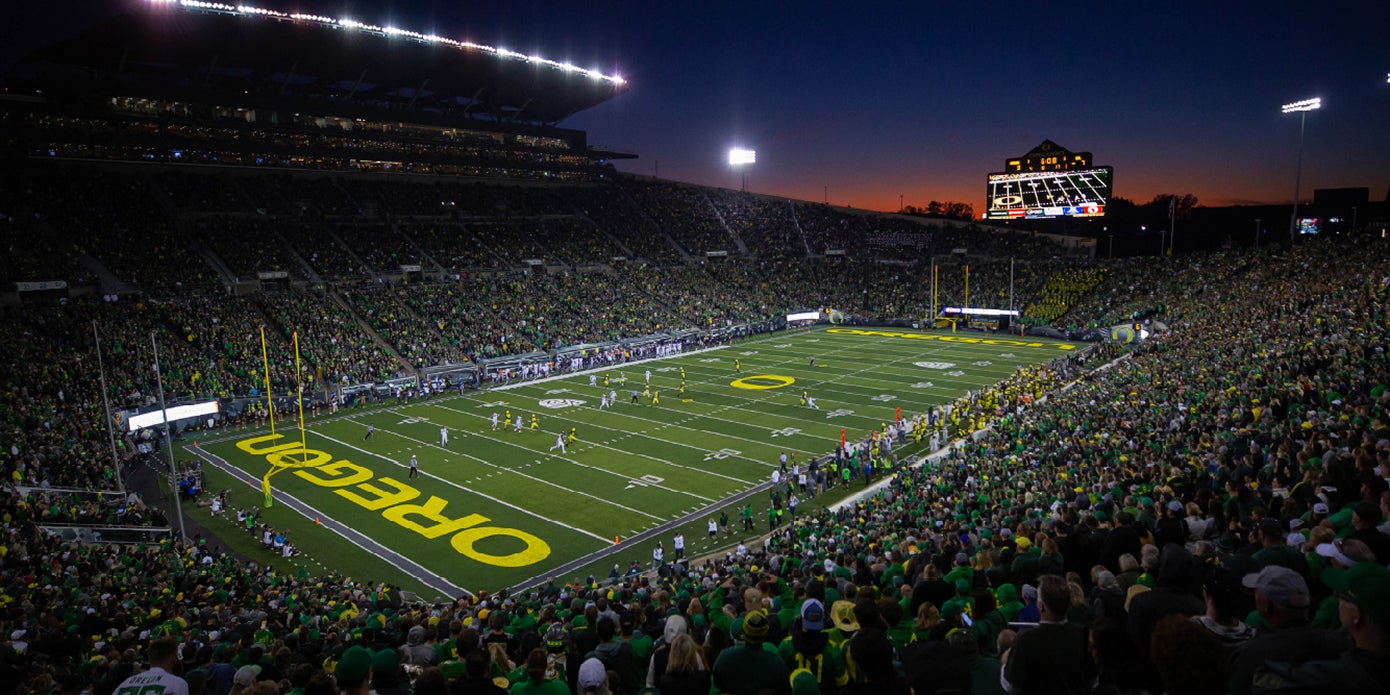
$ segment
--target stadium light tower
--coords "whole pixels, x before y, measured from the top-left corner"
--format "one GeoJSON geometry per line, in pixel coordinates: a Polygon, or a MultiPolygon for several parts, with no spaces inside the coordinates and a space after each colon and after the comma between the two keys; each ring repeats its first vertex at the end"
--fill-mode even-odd
{"type": "Polygon", "coordinates": [[[1321,105],[1321,98],[1312,98],[1284,105],[1280,108],[1283,114],[1300,113],[1300,137],[1292,211],[1290,220],[1289,239],[1291,248],[1294,242],[1297,226],[1297,216],[1301,183],[1301,168],[1306,120],[1306,114],[1310,111],[1319,109],[1321,105]]]}
{"type": "Polygon", "coordinates": [[[747,167],[756,162],[756,152],[753,150],[738,148],[731,148],[728,153],[728,159],[729,165],[737,170],[741,172],[742,191],[747,193],[747,167]]]}

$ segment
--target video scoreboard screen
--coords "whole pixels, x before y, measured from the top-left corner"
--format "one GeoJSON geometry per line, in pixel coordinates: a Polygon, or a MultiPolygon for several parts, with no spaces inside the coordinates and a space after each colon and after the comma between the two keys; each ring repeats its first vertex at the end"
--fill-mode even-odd
{"type": "Polygon", "coordinates": [[[1098,168],[1064,171],[989,174],[987,219],[1042,219],[1067,216],[1080,217],[1102,216],[1111,197],[1113,167],[1098,168]]]}

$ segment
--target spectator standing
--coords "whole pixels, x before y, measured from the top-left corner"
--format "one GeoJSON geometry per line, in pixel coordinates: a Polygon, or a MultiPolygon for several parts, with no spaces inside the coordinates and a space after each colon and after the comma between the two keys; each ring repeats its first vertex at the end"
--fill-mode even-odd
{"type": "Polygon", "coordinates": [[[761,695],[767,691],[785,695],[790,692],[789,672],[783,660],[774,653],[763,648],[763,642],[768,632],[769,624],[766,614],[756,610],[745,617],[742,626],[744,643],[731,646],[721,651],[712,671],[712,679],[719,692],[729,695],[761,695]]]}
{"type": "Polygon", "coordinates": [[[1241,599],[1241,584],[1227,569],[1217,569],[1203,584],[1203,593],[1206,609],[1204,614],[1191,618],[1218,639],[1223,645],[1237,645],[1251,638],[1254,634],[1250,626],[1240,619],[1238,612],[1241,599]]]}
{"type": "Polygon", "coordinates": [[[659,689],[662,695],[709,695],[711,683],[711,675],[693,639],[687,634],[682,633],[671,643],[664,671],[659,678],[659,689]]]}
{"type": "Polygon", "coordinates": [[[1252,638],[1239,646],[1233,654],[1230,684],[1228,691],[1231,695],[1241,695],[1252,692],[1252,683],[1255,673],[1272,661],[1295,665],[1314,660],[1335,658],[1350,647],[1347,637],[1338,631],[1314,628],[1309,623],[1309,592],[1305,580],[1293,570],[1275,565],[1245,576],[1241,583],[1248,589],[1254,589],[1256,609],[1267,626],[1260,628],[1252,638]]]}
{"type": "Polygon", "coordinates": [[[829,644],[829,635],[825,632],[826,614],[823,603],[816,599],[806,599],[802,605],[800,615],[793,622],[788,637],[783,640],[778,653],[791,671],[803,669],[810,671],[815,677],[821,693],[834,693],[837,688],[846,684],[847,680],[844,658],[839,648],[829,644]]]}
{"type": "Polygon", "coordinates": [[[569,695],[570,691],[563,678],[563,674],[548,667],[548,660],[545,650],[538,648],[532,650],[525,663],[526,675],[524,679],[512,685],[510,695],[569,695]]]}
{"type": "Polygon", "coordinates": [[[1381,513],[1380,508],[1377,504],[1366,501],[1357,504],[1353,509],[1352,523],[1355,530],[1349,537],[1364,542],[1375,556],[1376,563],[1383,566],[1390,563],[1390,537],[1378,530],[1377,526],[1381,521],[1381,513]]]}
{"type": "Polygon", "coordinates": [[[372,667],[372,652],[360,646],[355,646],[347,649],[339,660],[334,670],[334,675],[338,689],[342,692],[351,695],[366,695],[370,690],[372,667]]]}
{"type": "Polygon", "coordinates": [[[149,646],[145,655],[150,667],[145,671],[128,677],[116,687],[116,693],[131,692],[147,693],[151,695],[189,695],[189,684],[181,677],[174,674],[178,660],[179,645],[173,638],[165,637],[154,640],[149,646]]]}
{"type": "Polygon", "coordinates": [[[602,662],[596,658],[588,658],[580,665],[577,680],[577,695],[612,695],[608,683],[608,674],[602,662]]]}
{"type": "Polygon", "coordinates": [[[1192,556],[1183,545],[1169,544],[1160,551],[1155,585],[1152,590],[1138,594],[1131,599],[1128,611],[1127,623],[1131,637],[1141,655],[1150,653],[1150,638],[1153,628],[1163,618],[1170,615],[1196,616],[1205,612],[1205,604],[1193,591],[1195,565],[1192,556]]]}
{"type": "Polygon", "coordinates": [[[1020,632],[1012,645],[1002,656],[1001,684],[1008,693],[1049,693],[1056,692],[1083,693],[1091,686],[1093,669],[1084,626],[1067,623],[1065,615],[1070,608],[1071,595],[1065,579],[1054,575],[1045,575],[1040,580],[1038,591],[1041,608],[1041,617],[1038,627],[1020,632]]]}
{"type": "Polygon", "coordinates": [[[1351,635],[1354,647],[1336,659],[1314,661],[1290,668],[1272,664],[1269,672],[1257,676],[1256,683],[1272,692],[1323,693],[1365,693],[1390,691],[1390,570],[1372,563],[1363,563],[1333,577],[1328,582],[1340,601],[1339,613],[1342,625],[1351,635]]]}

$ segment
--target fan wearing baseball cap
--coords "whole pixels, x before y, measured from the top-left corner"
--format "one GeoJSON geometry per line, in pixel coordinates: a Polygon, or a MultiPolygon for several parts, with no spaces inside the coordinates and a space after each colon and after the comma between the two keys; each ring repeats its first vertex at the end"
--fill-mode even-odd
{"type": "Polygon", "coordinates": [[[1254,590],[1256,609],[1267,626],[1258,629],[1254,637],[1233,651],[1229,693],[1240,695],[1250,692],[1256,672],[1272,661],[1297,665],[1312,660],[1336,658],[1350,646],[1346,636],[1338,631],[1311,627],[1309,619],[1310,596],[1306,580],[1296,572],[1283,566],[1271,565],[1256,573],[1246,574],[1242,581],[1244,588],[1254,590]]]}
{"type": "Polygon", "coordinates": [[[1312,661],[1291,667],[1273,664],[1255,677],[1261,686],[1285,692],[1333,693],[1390,692],[1390,570],[1374,563],[1360,563],[1325,580],[1333,589],[1340,603],[1339,616],[1342,625],[1352,637],[1354,648],[1342,653],[1340,658],[1312,661]]]}
{"type": "Polygon", "coordinates": [[[582,694],[587,693],[595,693],[601,695],[607,695],[610,691],[608,685],[608,673],[602,661],[591,656],[581,664],[577,679],[577,692],[582,694]]]}
{"type": "Polygon", "coordinates": [[[353,646],[345,651],[337,663],[334,674],[338,689],[344,692],[359,695],[367,693],[370,687],[370,679],[372,668],[372,652],[360,646],[353,646]]]}
{"type": "Polygon", "coordinates": [[[805,669],[814,675],[822,693],[832,692],[847,683],[848,678],[842,650],[829,643],[829,635],[825,630],[828,616],[823,603],[816,599],[808,599],[802,605],[799,617],[792,623],[790,635],[779,645],[779,653],[789,670],[805,669]]]}

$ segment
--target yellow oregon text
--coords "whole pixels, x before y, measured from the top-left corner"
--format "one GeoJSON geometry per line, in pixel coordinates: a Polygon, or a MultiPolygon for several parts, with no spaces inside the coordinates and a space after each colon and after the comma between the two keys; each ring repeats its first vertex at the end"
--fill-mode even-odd
{"type": "Polygon", "coordinates": [[[891,337],[919,340],[931,340],[949,342],[1019,347],[1042,348],[1050,346],[1060,350],[1069,351],[1074,350],[1078,347],[1074,344],[1062,343],[1055,343],[1027,342],[1008,339],[988,338],[982,338],[954,335],[942,335],[902,332],[836,328],[828,328],[825,332],[839,334],[891,337]]]}
{"type": "Polygon", "coordinates": [[[423,494],[416,488],[387,476],[376,478],[371,470],[344,459],[337,459],[327,452],[301,448],[299,441],[269,445],[285,435],[271,434],[237,441],[237,447],[248,454],[262,456],[275,468],[293,468],[295,476],[320,487],[332,489],[334,493],[369,511],[380,512],[384,519],[431,540],[451,535],[450,544],[458,553],[481,563],[501,567],[523,567],[543,560],[551,554],[550,546],[537,536],[517,529],[483,525],[491,520],[475,512],[455,519],[445,514],[446,500],[431,494],[423,503],[411,503],[423,494]],[[474,547],[478,542],[495,537],[507,537],[520,541],[526,547],[518,552],[503,555],[485,553],[474,547]]]}

